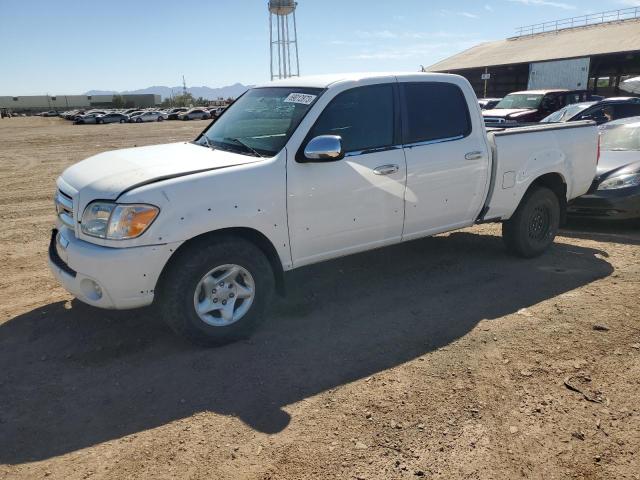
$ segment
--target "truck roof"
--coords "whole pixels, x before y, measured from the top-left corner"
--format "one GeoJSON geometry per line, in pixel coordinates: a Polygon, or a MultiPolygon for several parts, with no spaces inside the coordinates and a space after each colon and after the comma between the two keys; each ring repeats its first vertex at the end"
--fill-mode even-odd
{"type": "Polygon", "coordinates": [[[433,80],[457,77],[456,75],[436,73],[408,72],[365,72],[363,73],[353,73],[331,74],[311,76],[293,77],[287,79],[275,81],[257,86],[258,87],[299,87],[322,88],[327,88],[335,84],[346,82],[357,82],[366,79],[376,78],[409,77],[423,76],[432,78],[433,80]]]}

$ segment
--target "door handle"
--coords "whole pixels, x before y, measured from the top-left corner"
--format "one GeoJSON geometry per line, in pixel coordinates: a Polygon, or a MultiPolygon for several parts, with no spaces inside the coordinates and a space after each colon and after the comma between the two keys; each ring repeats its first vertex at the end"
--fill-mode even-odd
{"type": "Polygon", "coordinates": [[[470,152],[465,155],[465,159],[468,160],[477,160],[482,158],[483,156],[483,152],[479,151],[473,151],[475,152],[470,152]]]}
{"type": "Polygon", "coordinates": [[[388,165],[383,165],[378,167],[373,170],[373,173],[377,175],[388,175],[396,173],[399,169],[399,165],[394,165],[390,164],[388,165]]]}

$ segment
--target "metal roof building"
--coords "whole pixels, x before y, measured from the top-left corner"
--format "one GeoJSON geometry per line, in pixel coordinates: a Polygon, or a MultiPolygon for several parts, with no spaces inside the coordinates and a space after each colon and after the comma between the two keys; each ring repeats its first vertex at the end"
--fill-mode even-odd
{"type": "Polygon", "coordinates": [[[478,45],[428,67],[427,71],[457,73],[468,78],[479,96],[499,97],[516,90],[551,88],[586,89],[593,93],[608,96],[626,94],[620,87],[620,82],[628,78],[640,75],[640,7],[626,9],[567,19],[520,28],[517,36],[507,39],[478,45]]]}
{"type": "MultiPolygon", "coordinates": [[[[114,95],[36,95],[34,96],[0,96],[0,108],[6,109],[16,112],[29,112],[53,110],[60,111],[81,108],[85,109],[92,108],[106,108],[113,107],[114,95]]],[[[124,105],[128,108],[140,108],[153,107],[160,104],[160,96],[153,94],[124,94],[120,96],[124,105]]]]}

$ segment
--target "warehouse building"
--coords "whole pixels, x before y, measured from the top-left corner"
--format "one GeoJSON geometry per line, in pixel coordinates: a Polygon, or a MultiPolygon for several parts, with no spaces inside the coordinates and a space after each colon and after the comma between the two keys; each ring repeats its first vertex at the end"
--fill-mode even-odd
{"type": "Polygon", "coordinates": [[[161,103],[161,99],[160,95],[148,94],[125,94],[114,97],[114,95],[53,95],[31,96],[0,96],[0,108],[15,112],[38,112],[52,110],[61,111],[75,109],[110,108],[120,106],[126,108],[146,108],[153,107],[161,103]]]}
{"type": "Polygon", "coordinates": [[[624,80],[640,76],[640,7],[625,9],[571,18],[519,28],[517,36],[503,40],[478,45],[429,67],[428,71],[460,74],[470,81],[479,97],[502,97],[514,91],[558,88],[587,90],[593,94],[605,96],[631,95],[624,88],[624,80]]]}

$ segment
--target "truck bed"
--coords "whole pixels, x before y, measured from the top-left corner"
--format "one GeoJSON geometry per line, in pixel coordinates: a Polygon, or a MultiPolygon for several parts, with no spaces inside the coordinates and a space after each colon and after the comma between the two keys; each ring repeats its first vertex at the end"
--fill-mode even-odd
{"type": "Polygon", "coordinates": [[[510,218],[514,211],[514,205],[518,205],[532,181],[543,173],[553,171],[561,175],[567,186],[567,201],[586,193],[591,185],[597,161],[597,127],[594,121],[580,121],[576,122],[552,124],[537,124],[508,128],[491,128],[486,130],[492,154],[492,180],[481,220],[502,220],[510,218]]]}

